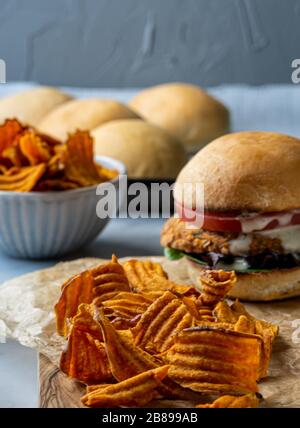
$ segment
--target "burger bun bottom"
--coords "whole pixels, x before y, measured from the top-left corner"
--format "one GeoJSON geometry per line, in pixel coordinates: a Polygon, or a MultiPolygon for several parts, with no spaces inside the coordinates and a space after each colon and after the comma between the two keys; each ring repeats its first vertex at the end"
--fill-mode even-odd
{"type": "MultiPolygon", "coordinates": [[[[300,296],[300,268],[296,267],[297,268],[285,269],[278,269],[267,272],[244,273],[246,274],[237,273],[237,282],[228,295],[231,298],[237,298],[246,301],[269,301],[280,300],[298,296],[300,296]]],[[[198,280],[200,273],[205,269],[196,263],[186,258],[185,259],[190,279],[201,291],[201,286],[198,280]]]]}

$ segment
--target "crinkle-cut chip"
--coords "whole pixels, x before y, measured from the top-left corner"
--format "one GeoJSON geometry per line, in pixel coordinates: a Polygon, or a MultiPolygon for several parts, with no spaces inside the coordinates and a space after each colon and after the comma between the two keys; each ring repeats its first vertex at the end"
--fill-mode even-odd
{"type": "Polygon", "coordinates": [[[7,119],[0,127],[0,155],[2,155],[3,151],[9,147],[14,144],[15,140],[27,127],[23,126],[18,120],[14,119],[7,119]]]}
{"type": "Polygon", "coordinates": [[[256,394],[250,393],[245,395],[239,396],[224,395],[215,400],[213,403],[201,404],[196,406],[196,408],[255,408],[259,407],[259,399],[256,394]]]}
{"type": "Polygon", "coordinates": [[[217,304],[213,310],[213,313],[216,318],[217,322],[225,322],[234,324],[238,321],[238,316],[232,309],[226,301],[222,301],[217,304]]]}
{"type": "Polygon", "coordinates": [[[264,356],[260,372],[260,378],[263,378],[267,376],[271,357],[273,343],[275,339],[279,333],[279,327],[271,323],[261,320],[257,319],[248,313],[244,306],[240,302],[236,301],[232,304],[231,309],[239,316],[239,320],[243,316],[247,318],[249,323],[256,334],[262,337],[263,343],[263,356],[264,356]]]}
{"type": "Polygon", "coordinates": [[[20,167],[28,165],[28,163],[26,163],[26,159],[23,157],[18,144],[14,144],[4,149],[2,153],[2,157],[9,161],[12,165],[16,167],[20,167]]]}
{"type": "Polygon", "coordinates": [[[167,276],[162,267],[159,263],[148,261],[141,261],[133,259],[124,263],[123,266],[131,287],[134,292],[150,292],[158,290],[162,290],[163,282],[169,284],[167,276]],[[159,281],[159,287],[156,285],[159,281]]]}
{"type": "Polygon", "coordinates": [[[144,295],[135,293],[127,292],[119,292],[113,299],[107,300],[102,303],[105,308],[111,308],[113,311],[116,317],[121,317],[129,319],[134,318],[136,315],[144,313],[152,302],[152,300],[148,298],[144,295]]]}
{"type": "Polygon", "coordinates": [[[213,315],[213,311],[212,311],[211,307],[203,305],[199,305],[198,308],[199,313],[200,317],[200,320],[203,321],[215,322],[215,319],[213,315]]]}
{"type": "Polygon", "coordinates": [[[166,354],[166,362],[170,364],[169,375],[174,381],[185,387],[201,392],[238,395],[251,392],[257,392],[257,382],[261,358],[261,338],[256,335],[252,335],[221,328],[208,323],[207,325],[203,325],[184,330],[176,336],[174,345],[166,354]]]}
{"type": "Polygon", "coordinates": [[[123,265],[131,287],[134,292],[152,292],[166,290],[175,291],[181,294],[188,294],[192,292],[197,293],[196,289],[190,286],[177,284],[169,280],[168,276],[161,266],[161,264],[147,260],[143,261],[133,259],[124,263],[123,265]]]}
{"type": "Polygon", "coordinates": [[[105,348],[102,342],[102,333],[99,324],[93,318],[93,308],[85,304],[80,304],[77,315],[72,319],[72,324],[68,338],[67,346],[61,357],[60,366],[61,370],[70,377],[71,377],[87,384],[93,384],[106,381],[112,377],[105,348]]]}
{"type": "Polygon", "coordinates": [[[180,297],[183,302],[186,306],[193,317],[198,321],[211,321],[211,322],[215,321],[215,320],[212,313],[212,308],[208,306],[204,306],[197,298],[193,295],[188,297],[184,296],[180,297]]]}
{"type": "Polygon", "coordinates": [[[48,162],[47,167],[47,179],[53,178],[57,179],[60,178],[64,180],[64,181],[68,181],[67,179],[62,176],[63,177],[59,177],[62,173],[64,167],[62,162],[61,155],[59,154],[54,154],[48,162]]]}
{"type": "MultiPolygon", "coordinates": [[[[7,166],[4,165],[0,163],[0,174],[6,174],[6,173],[8,170],[7,166]]],[[[1,163],[1,158],[0,161],[1,163]]]]}
{"type": "MultiPolygon", "coordinates": [[[[182,301],[192,316],[197,320],[201,319],[201,316],[198,308],[197,301],[194,297],[195,296],[188,297],[184,296],[180,296],[181,301],[182,301]]],[[[174,293],[175,295],[177,294],[175,293],[174,293]]]]}
{"type": "Polygon", "coordinates": [[[157,388],[161,383],[162,380],[167,376],[168,366],[162,366],[139,374],[116,384],[100,388],[88,393],[82,397],[82,401],[86,406],[95,407],[103,407],[105,408],[126,406],[131,407],[143,406],[149,402],[154,398],[158,396],[157,388]]]}
{"type": "Polygon", "coordinates": [[[268,370],[272,351],[272,346],[275,339],[279,332],[279,328],[277,326],[262,320],[257,319],[248,313],[243,304],[237,301],[230,306],[229,306],[227,302],[221,302],[217,304],[213,312],[218,322],[226,322],[234,324],[237,331],[242,331],[259,335],[263,340],[263,357],[260,372],[260,378],[264,377],[268,374],[268,370]]]}
{"type": "MultiPolygon", "coordinates": [[[[233,330],[233,331],[255,335],[263,339],[263,337],[257,334],[255,330],[255,326],[252,320],[241,314],[234,323],[230,323],[225,320],[221,321],[215,319],[212,323],[215,327],[223,329],[233,330]]],[[[261,358],[259,372],[259,379],[267,375],[271,354],[271,348],[265,345],[264,341],[261,341],[261,358]]],[[[198,326],[205,325],[208,321],[201,321],[196,323],[198,326]]]]}
{"type": "Polygon", "coordinates": [[[93,140],[88,132],[78,130],[73,134],[68,137],[64,159],[65,167],[65,175],[68,180],[76,183],[82,186],[90,186],[98,184],[102,181],[95,163],[94,164],[93,151],[93,140]]]}
{"type": "Polygon", "coordinates": [[[112,383],[103,383],[90,385],[86,385],[86,393],[89,393],[94,391],[97,390],[103,389],[109,386],[111,386],[116,383],[110,382],[112,383]]]}
{"type": "Polygon", "coordinates": [[[116,380],[121,381],[142,372],[157,367],[155,358],[135,346],[133,340],[131,332],[127,330],[116,330],[104,314],[104,310],[99,307],[97,319],[99,321],[102,331],[109,361],[110,363],[112,373],[116,380]]]}
{"type": "Polygon", "coordinates": [[[236,275],[234,271],[230,272],[225,271],[221,270],[205,270],[200,274],[199,281],[201,288],[201,294],[200,298],[202,303],[206,305],[214,306],[220,301],[224,299],[224,298],[236,282],[236,275]]]}
{"type": "Polygon", "coordinates": [[[42,163],[46,163],[50,160],[51,156],[50,150],[45,142],[41,140],[41,138],[32,131],[27,131],[19,138],[18,143],[19,147],[22,154],[28,161],[30,165],[36,165],[42,163]]]}
{"type": "Polygon", "coordinates": [[[247,333],[252,334],[256,334],[255,327],[250,319],[243,315],[240,315],[236,323],[234,325],[234,329],[235,331],[247,333]]]}
{"type": "Polygon", "coordinates": [[[132,318],[128,319],[129,318],[115,317],[111,320],[111,324],[118,330],[127,330],[133,328],[141,318],[142,314],[138,314],[132,318]]]}
{"type": "Polygon", "coordinates": [[[77,312],[70,322],[71,327],[72,329],[75,325],[77,330],[85,331],[91,334],[94,338],[100,340],[98,341],[103,342],[103,338],[102,331],[98,322],[94,318],[94,314],[95,308],[93,304],[81,303],[78,308],[77,312]]]}
{"type": "Polygon", "coordinates": [[[34,189],[36,191],[49,191],[68,190],[77,189],[78,185],[72,182],[62,179],[41,179],[37,185],[34,189]]]}
{"type": "Polygon", "coordinates": [[[7,170],[5,173],[6,176],[12,176],[19,173],[21,172],[19,171],[23,170],[19,167],[14,166],[12,167],[11,167],[8,169],[7,170]]]}
{"type": "Polygon", "coordinates": [[[59,147],[59,146],[61,147],[63,146],[62,142],[55,138],[49,135],[39,132],[35,132],[36,134],[39,138],[50,146],[55,150],[56,150],[56,146],[59,147]]]}
{"type": "Polygon", "coordinates": [[[42,176],[45,172],[46,168],[46,164],[39,164],[39,165],[27,167],[17,168],[13,170],[10,174],[0,175],[0,190],[13,191],[23,192],[27,192],[31,191],[42,176]]]}
{"type": "Polygon", "coordinates": [[[111,261],[101,264],[94,268],[83,272],[74,276],[65,282],[61,288],[62,290],[60,298],[58,302],[55,306],[57,333],[63,336],[66,336],[68,332],[70,320],[76,315],[78,307],[82,303],[92,303],[96,294],[100,300],[105,298],[106,296],[110,297],[125,288],[127,291],[129,287],[122,267],[118,262],[117,258],[113,255],[111,261]],[[109,276],[111,274],[117,276],[118,281],[113,282],[109,276]]]}
{"type": "MultiPolygon", "coordinates": [[[[115,378],[119,382],[134,376],[145,371],[159,367],[159,360],[152,355],[151,355],[134,345],[131,332],[127,330],[116,330],[105,316],[102,308],[97,309],[98,314],[96,317],[100,324],[112,374],[115,378]]],[[[159,388],[160,393],[163,397],[172,398],[186,399],[190,396],[190,392],[178,385],[167,377],[159,388]]]]}
{"type": "Polygon", "coordinates": [[[237,300],[231,305],[231,308],[236,314],[245,316],[254,322],[255,326],[255,331],[257,334],[261,334],[263,337],[263,333],[268,333],[271,337],[275,338],[279,333],[279,327],[271,323],[267,322],[263,320],[260,320],[249,314],[244,305],[237,300]]]}
{"type": "Polygon", "coordinates": [[[152,303],[144,313],[135,327],[131,330],[133,335],[135,344],[143,349],[153,353],[160,353],[165,351],[171,347],[173,343],[174,337],[177,333],[185,328],[191,327],[194,323],[194,319],[184,303],[172,293],[167,291],[152,303]]]}
{"type": "Polygon", "coordinates": [[[101,181],[110,181],[116,178],[118,175],[119,174],[117,170],[111,169],[106,168],[101,165],[97,164],[96,166],[100,177],[101,179],[101,181]]]}
{"type": "Polygon", "coordinates": [[[67,336],[70,324],[70,320],[76,315],[78,308],[81,303],[91,303],[93,298],[94,279],[90,270],[88,270],[74,276],[62,285],[62,292],[59,301],[55,306],[56,322],[57,333],[62,336],[67,336]]]}
{"type": "Polygon", "coordinates": [[[117,257],[113,255],[111,261],[107,263],[100,265],[92,270],[92,274],[94,278],[95,285],[93,290],[93,294],[95,298],[95,304],[99,305],[106,300],[109,300],[113,298],[123,291],[128,292],[130,291],[130,287],[123,266],[118,262],[117,257]]]}
{"type": "Polygon", "coordinates": [[[226,322],[222,322],[218,321],[215,318],[213,321],[207,320],[202,320],[197,322],[196,325],[199,326],[204,326],[211,325],[214,327],[222,329],[228,330],[255,335],[255,333],[250,324],[248,319],[244,316],[240,316],[236,322],[234,324],[226,322]]]}

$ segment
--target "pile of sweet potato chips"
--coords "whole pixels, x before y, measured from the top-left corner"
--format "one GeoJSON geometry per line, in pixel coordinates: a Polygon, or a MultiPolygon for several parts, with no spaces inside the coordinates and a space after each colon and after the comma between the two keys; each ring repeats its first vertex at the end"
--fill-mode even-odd
{"type": "Polygon", "coordinates": [[[99,183],[113,179],[117,176],[117,171],[107,169],[95,163],[93,156],[93,141],[88,132],[78,131],[71,135],[64,144],[59,141],[41,133],[30,127],[23,125],[16,119],[8,119],[0,127],[0,190],[21,192],[66,190],[95,185],[99,183]]]}
{"type": "Polygon", "coordinates": [[[61,370],[69,376],[87,385],[86,393],[81,400],[86,406],[101,407],[143,406],[152,400],[160,398],[188,400],[198,403],[197,407],[255,407],[259,406],[258,381],[267,376],[273,342],[279,331],[275,325],[257,319],[250,315],[241,303],[228,304],[224,298],[236,281],[234,272],[207,271],[199,278],[204,290],[201,295],[195,287],[176,283],[170,280],[160,264],[149,261],[129,260],[121,265],[114,255],[111,261],[72,277],[62,285],[61,295],[55,309],[58,333],[66,338],[66,347],[61,358],[61,370]]]}

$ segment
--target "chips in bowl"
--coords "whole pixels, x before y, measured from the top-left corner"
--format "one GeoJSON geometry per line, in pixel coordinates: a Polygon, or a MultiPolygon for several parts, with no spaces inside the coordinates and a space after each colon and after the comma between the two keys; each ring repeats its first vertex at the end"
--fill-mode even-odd
{"type": "Polygon", "coordinates": [[[78,130],[68,137],[67,141],[64,143],[42,134],[30,127],[23,125],[16,119],[7,119],[0,127],[0,190],[24,192],[37,191],[70,190],[95,185],[112,179],[119,175],[117,171],[108,169],[94,163],[93,146],[93,141],[88,132],[78,130]]]}

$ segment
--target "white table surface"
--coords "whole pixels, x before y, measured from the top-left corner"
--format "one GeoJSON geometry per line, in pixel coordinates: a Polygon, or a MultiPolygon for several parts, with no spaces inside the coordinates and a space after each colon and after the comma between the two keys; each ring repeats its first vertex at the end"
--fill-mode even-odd
{"type": "MultiPolygon", "coordinates": [[[[241,130],[271,130],[300,136],[300,87],[293,85],[282,85],[253,88],[242,86],[226,86],[210,89],[211,93],[217,96],[230,108],[232,117],[232,129],[236,131],[241,130]]],[[[117,219],[111,221],[100,237],[91,245],[70,258],[89,256],[95,256],[109,258],[114,251],[119,256],[158,255],[162,253],[159,243],[159,235],[163,220],[155,219],[144,220],[117,219]]],[[[15,342],[9,341],[4,344],[0,344],[0,407],[36,407],[38,403],[37,356],[34,350],[23,347],[15,342]]],[[[5,280],[24,273],[53,265],[55,261],[43,261],[39,262],[11,259],[0,252],[0,284],[5,280]]],[[[112,97],[126,102],[137,90],[116,90],[112,89],[102,90],[66,88],[73,94],[80,97],[95,96],[112,97]]],[[[12,84],[0,85],[0,97],[13,92],[32,86],[32,84],[12,84]]]]}

